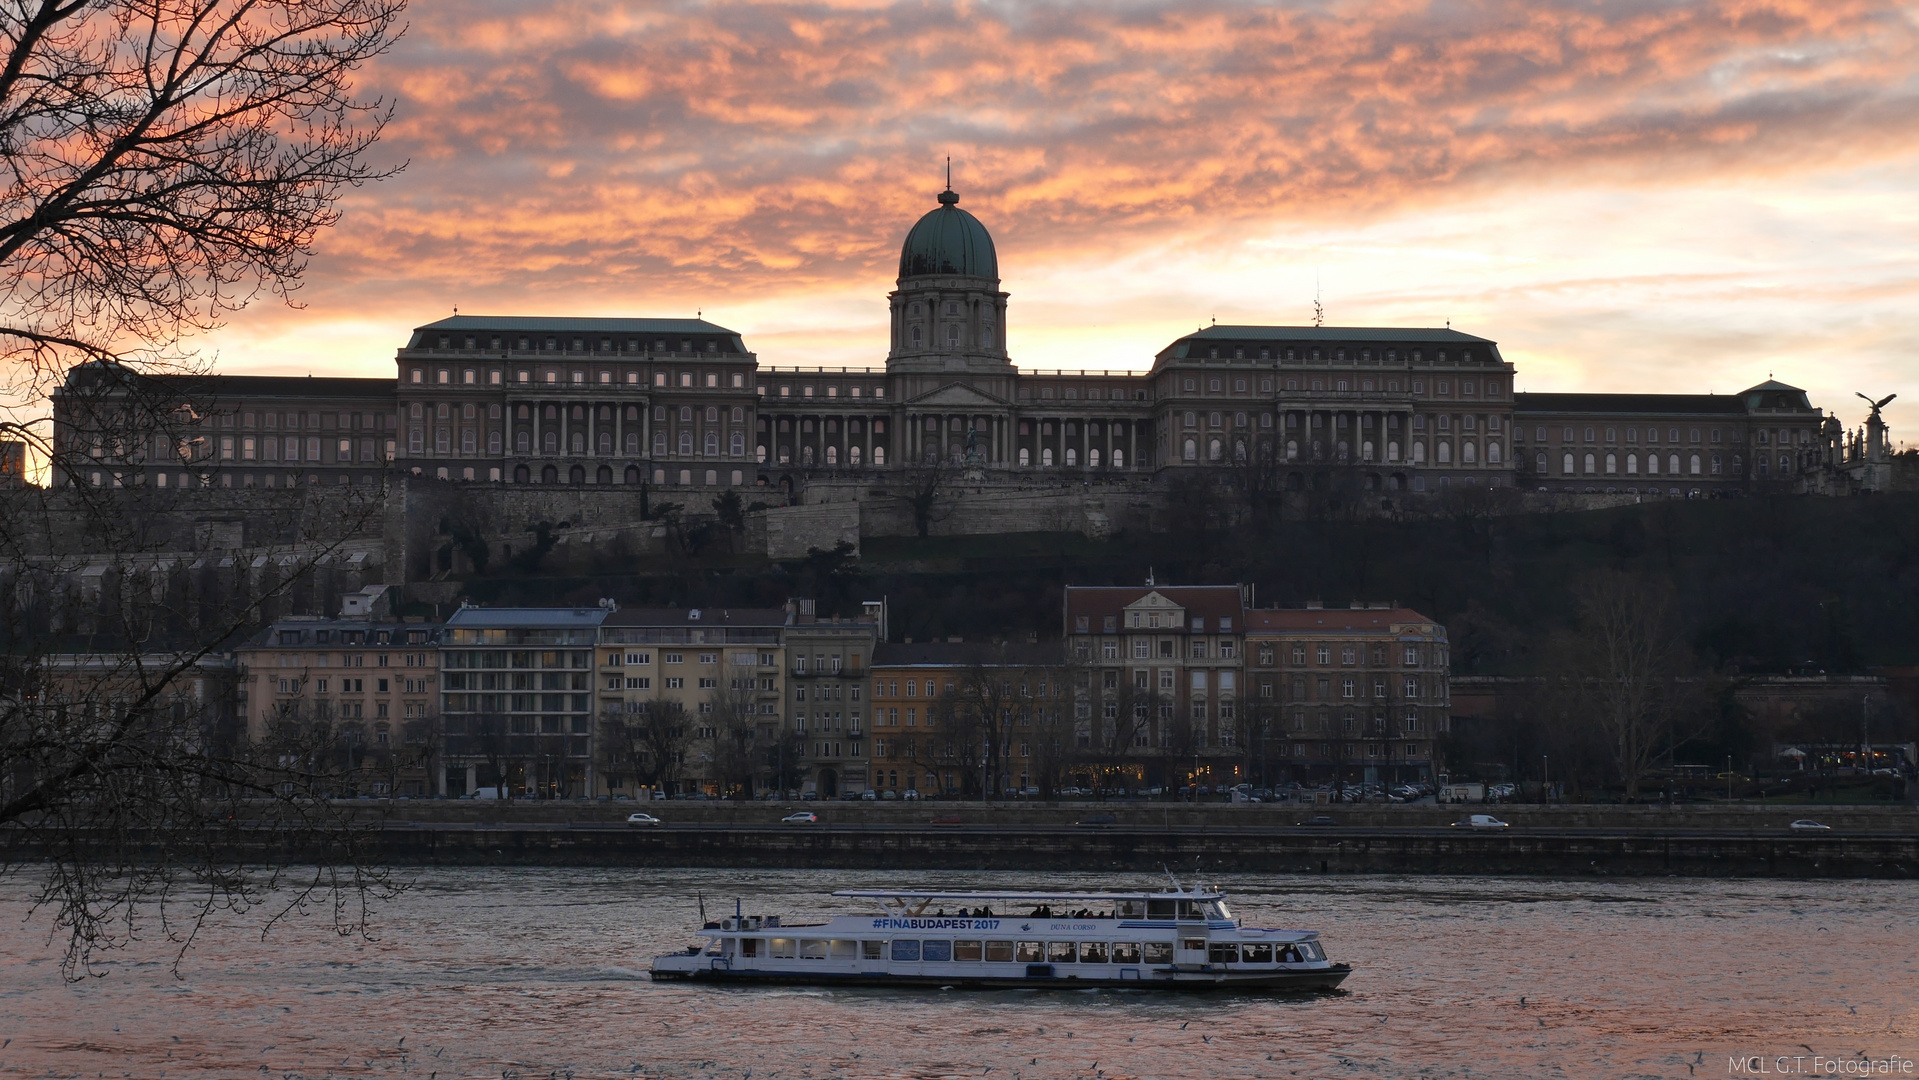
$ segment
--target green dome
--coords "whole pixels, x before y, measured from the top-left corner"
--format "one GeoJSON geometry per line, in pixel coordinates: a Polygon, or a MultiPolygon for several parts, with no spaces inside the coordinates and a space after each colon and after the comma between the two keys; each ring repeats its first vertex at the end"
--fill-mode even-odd
{"type": "Polygon", "coordinates": [[[954,274],[996,279],[998,275],[996,254],[993,242],[985,227],[971,214],[957,207],[958,195],[949,189],[939,195],[940,207],[924,215],[909,232],[903,245],[899,273],[900,278],[938,274],[954,274]]]}

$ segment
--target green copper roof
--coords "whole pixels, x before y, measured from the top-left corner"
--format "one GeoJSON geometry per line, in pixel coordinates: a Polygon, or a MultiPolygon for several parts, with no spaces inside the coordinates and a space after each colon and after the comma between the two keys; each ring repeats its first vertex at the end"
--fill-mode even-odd
{"type": "Polygon", "coordinates": [[[955,274],[997,279],[998,275],[996,253],[992,239],[983,225],[971,214],[957,207],[958,195],[949,189],[939,195],[940,206],[923,216],[909,232],[903,245],[899,273],[900,278],[939,274],[955,274]]]}

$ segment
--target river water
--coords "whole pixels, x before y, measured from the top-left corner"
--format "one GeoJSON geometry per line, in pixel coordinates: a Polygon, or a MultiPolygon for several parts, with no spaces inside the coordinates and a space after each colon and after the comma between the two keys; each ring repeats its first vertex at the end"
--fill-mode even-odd
{"type": "Polygon", "coordinates": [[[1673,879],[1558,882],[1520,879],[1220,876],[1249,924],[1319,928],[1333,957],[1356,965],[1343,993],[1318,996],[1163,996],[1146,993],[711,989],[648,982],[647,959],[691,943],[699,891],[716,917],[740,895],[747,909],[796,919],[845,910],[835,887],[1135,888],[1153,882],[1119,875],[920,874],[544,869],[431,869],[377,915],[377,942],[337,938],[323,916],[291,922],[261,941],[258,917],[216,919],[173,974],[170,952],[154,944],[114,958],[103,977],[64,982],[44,915],[26,919],[22,882],[0,882],[0,1075],[42,1077],[731,1077],[743,1080],[814,1077],[1721,1077],[1734,1056],[1815,1074],[1815,1059],[1919,1060],[1919,883],[1673,879]]]}

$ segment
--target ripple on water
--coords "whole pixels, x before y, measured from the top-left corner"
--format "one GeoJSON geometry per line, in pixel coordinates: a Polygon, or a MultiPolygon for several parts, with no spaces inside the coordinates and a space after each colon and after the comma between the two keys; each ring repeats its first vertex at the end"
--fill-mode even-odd
{"type": "MultiPolygon", "coordinates": [[[[225,918],[207,928],[175,978],[163,947],[124,955],[106,978],[63,984],[43,928],[0,938],[0,1074],[326,1077],[541,1076],[798,1077],[1176,1077],[1334,1075],[1445,1077],[1672,1075],[1686,1064],[1735,1053],[1912,1051],[1919,1038],[1911,944],[1919,927],[1919,884],[1680,880],[1548,881],[1525,879],[1221,876],[1248,924],[1316,928],[1356,972],[1342,994],[1306,997],[1156,995],[1152,993],[701,988],[647,981],[646,961],[688,943],[701,896],[713,914],[733,903],[802,920],[845,910],[830,891],[848,887],[1138,887],[1149,879],[1108,875],[904,874],[799,871],[464,869],[422,871],[413,890],[380,910],[378,942],[339,940],[322,924],[294,921],[261,940],[257,923],[225,918]]],[[[24,918],[26,889],[17,879],[0,888],[0,917],[24,918]]]]}

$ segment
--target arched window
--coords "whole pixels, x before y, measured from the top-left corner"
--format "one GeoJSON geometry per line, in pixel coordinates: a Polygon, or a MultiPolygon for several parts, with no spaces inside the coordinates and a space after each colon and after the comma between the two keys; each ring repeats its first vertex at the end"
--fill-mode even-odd
{"type": "MultiPolygon", "coordinates": [[[[1361,445],[1361,457],[1363,461],[1370,462],[1374,459],[1374,443],[1370,440],[1362,440],[1361,445]]],[[[1240,456],[1243,460],[1243,450],[1240,456]]]]}
{"type": "Polygon", "coordinates": [[[711,457],[718,456],[720,447],[720,439],[717,432],[708,432],[704,439],[704,455],[711,457]]]}
{"type": "Polygon", "coordinates": [[[1690,473],[1693,475],[1701,475],[1702,471],[1702,459],[1700,455],[1693,453],[1690,457],[1690,473]]]}
{"type": "Polygon", "coordinates": [[[694,451],[694,438],[692,432],[682,432],[679,437],[678,444],[680,454],[688,456],[692,455],[694,451]]]}
{"type": "Polygon", "coordinates": [[[1615,454],[1606,454],[1606,475],[1610,476],[1619,471],[1619,455],[1615,454]]]}
{"type": "Polygon", "coordinates": [[[814,449],[810,446],[802,447],[802,465],[807,466],[813,465],[814,461],[814,449]]]}
{"type": "Polygon", "coordinates": [[[1625,464],[1625,470],[1627,475],[1637,475],[1639,470],[1639,460],[1636,453],[1630,453],[1626,455],[1625,464]]]}
{"type": "Polygon", "coordinates": [[[1395,440],[1388,440],[1386,448],[1386,461],[1397,463],[1400,459],[1400,450],[1399,443],[1395,440]]]}
{"type": "Polygon", "coordinates": [[[614,447],[613,436],[610,432],[602,431],[598,437],[598,451],[601,456],[612,456],[614,447]]]}
{"type": "Polygon", "coordinates": [[[1722,456],[1714,453],[1711,457],[1711,474],[1716,476],[1721,474],[1723,465],[1722,456]]]}
{"type": "Polygon", "coordinates": [[[1571,475],[1576,471],[1575,466],[1575,459],[1573,454],[1569,452],[1563,455],[1562,466],[1562,474],[1571,475]]]}
{"type": "Polygon", "coordinates": [[[1646,471],[1648,475],[1658,475],[1660,471],[1660,465],[1661,461],[1660,456],[1656,453],[1650,453],[1647,458],[1646,463],[1646,471]]]}
{"type": "Polygon", "coordinates": [[[586,432],[582,431],[577,431],[573,433],[573,452],[576,454],[582,454],[586,453],[586,432]]]}
{"type": "Polygon", "coordinates": [[[1053,464],[1053,452],[1051,448],[1043,448],[1041,452],[1041,463],[1042,467],[1051,467],[1053,464]]]}
{"type": "Polygon", "coordinates": [[[502,437],[500,432],[489,432],[488,439],[488,453],[491,455],[497,455],[501,453],[501,447],[502,437]]]}
{"type": "Polygon", "coordinates": [[[758,463],[763,464],[767,461],[768,455],[767,448],[763,443],[756,446],[756,459],[758,463]]]}
{"type": "Polygon", "coordinates": [[[1441,441],[1436,444],[1435,450],[1436,454],[1436,462],[1439,464],[1449,464],[1451,461],[1451,447],[1449,442],[1441,441]]]}
{"type": "MultiPolygon", "coordinates": [[[[1791,472],[1791,464],[1789,455],[1781,454],[1778,458],[1778,468],[1781,475],[1791,472]]],[[[1677,472],[1676,455],[1673,461],[1675,461],[1674,472],[1677,472]]],[[[1696,466],[1697,458],[1695,457],[1695,464],[1694,473],[1698,471],[1696,466]]]]}
{"type": "Polygon", "coordinates": [[[550,454],[556,454],[560,452],[560,433],[556,431],[548,431],[544,440],[546,447],[546,452],[550,454]]]}
{"type": "Polygon", "coordinates": [[[1501,463],[1502,457],[1501,443],[1495,441],[1487,444],[1487,450],[1486,455],[1488,463],[1496,465],[1501,463]]]}
{"type": "Polygon", "coordinates": [[[1030,466],[1030,451],[1026,448],[1020,448],[1018,452],[1018,462],[1020,466],[1025,467],[1030,466]]]}
{"type": "Polygon", "coordinates": [[[825,464],[829,466],[836,466],[838,463],[838,454],[837,447],[828,445],[825,449],[824,454],[825,464]]]}
{"type": "Polygon", "coordinates": [[[1064,450],[1064,464],[1068,467],[1074,467],[1078,464],[1076,448],[1069,447],[1064,450]]]}
{"type": "Polygon", "coordinates": [[[1584,470],[1586,474],[1590,475],[1596,472],[1597,465],[1596,454],[1589,452],[1584,455],[1584,470]]]}
{"type": "Polygon", "coordinates": [[[1285,456],[1286,460],[1297,460],[1299,453],[1299,446],[1297,440],[1287,440],[1285,447],[1285,456]]]}
{"type": "Polygon", "coordinates": [[[1668,459],[1668,475],[1677,475],[1681,472],[1680,458],[1678,454],[1671,454],[1668,459]]]}
{"type": "Polygon", "coordinates": [[[882,446],[876,446],[873,451],[873,462],[876,467],[885,466],[885,448],[882,446]]]}
{"type": "Polygon", "coordinates": [[[628,465],[625,470],[623,482],[629,485],[638,485],[641,481],[641,473],[639,469],[636,465],[628,465]]]}
{"type": "Polygon", "coordinates": [[[1183,448],[1183,458],[1187,461],[1196,461],[1198,454],[1196,439],[1188,438],[1184,441],[1183,448]]]}
{"type": "MultiPolygon", "coordinates": [[[[435,445],[436,453],[444,454],[449,452],[451,431],[445,427],[440,427],[435,429],[435,445]]],[[[287,457],[289,461],[297,459],[297,439],[289,439],[289,446],[295,448],[289,452],[287,457]]]]}
{"type": "Polygon", "coordinates": [[[717,423],[719,418],[718,406],[709,406],[706,410],[706,421],[709,423],[717,423]]]}
{"type": "Polygon", "coordinates": [[[1096,448],[1090,448],[1088,454],[1087,463],[1089,467],[1096,468],[1100,466],[1100,450],[1096,448]]]}
{"type": "Polygon", "coordinates": [[[517,433],[515,441],[516,451],[521,454],[526,454],[530,452],[531,446],[531,442],[530,433],[526,431],[521,431],[517,433]]]}
{"type": "Polygon", "coordinates": [[[1543,474],[1547,472],[1548,465],[1546,453],[1542,451],[1536,454],[1534,467],[1536,472],[1543,474]]]}
{"type": "Polygon", "coordinates": [[[914,347],[918,347],[922,345],[922,331],[920,327],[916,326],[911,329],[911,342],[914,347]]]}
{"type": "Polygon", "coordinates": [[[730,438],[729,454],[733,457],[739,457],[744,455],[744,435],[740,432],[733,432],[730,438]]]}
{"type": "Polygon", "coordinates": [[[1112,467],[1117,468],[1125,468],[1125,451],[1116,448],[1112,453],[1112,467]]]}
{"type": "Polygon", "coordinates": [[[625,453],[630,456],[637,456],[640,452],[640,437],[638,432],[630,431],[626,434],[624,442],[625,453]]]}
{"type": "Polygon", "coordinates": [[[668,436],[663,432],[656,432],[653,441],[653,452],[654,456],[662,457],[666,455],[668,451],[668,436]]]}
{"type": "Polygon", "coordinates": [[[862,452],[862,448],[857,445],[849,447],[848,454],[848,461],[851,466],[858,466],[861,464],[862,452]]]}
{"type": "Polygon", "coordinates": [[[1417,465],[1425,464],[1427,458],[1426,445],[1422,442],[1415,442],[1412,446],[1412,462],[1417,465]]]}

